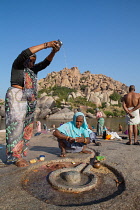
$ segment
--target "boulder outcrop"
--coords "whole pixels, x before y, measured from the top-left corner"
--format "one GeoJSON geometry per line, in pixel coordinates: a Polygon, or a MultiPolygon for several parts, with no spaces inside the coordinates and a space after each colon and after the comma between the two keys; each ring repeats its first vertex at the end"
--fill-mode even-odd
{"type": "MultiPolygon", "coordinates": [[[[108,103],[113,103],[110,100],[109,96],[115,91],[122,95],[126,94],[128,91],[128,86],[120,82],[113,79],[102,74],[91,74],[90,71],[85,71],[82,75],[77,67],[72,67],[71,69],[65,68],[62,70],[58,72],[53,72],[48,74],[45,78],[38,81],[39,86],[39,90],[44,89],[42,88],[47,88],[55,86],[59,86],[63,87],[64,86],[69,88],[73,88],[77,90],[76,94],[74,92],[69,95],[68,98],[85,97],[88,99],[86,100],[93,102],[98,108],[103,102],[108,103]]],[[[114,101],[113,104],[115,103],[114,101]]]]}
{"type": "MultiPolygon", "coordinates": [[[[51,88],[55,86],[66,87],[71,88],[76,90],[76,92],[72,92],[69,94],[67,99],[75,99],[78,97],[82,97],[86,98],[86,100],[94,103],[98,107],[99,107],[103,104],[101,103],[106,103],[106,106],[110,106],[110,104],[116,104],[119,102],[110,100],[110,96],[114,91],[119,93],[122,96],[128,92],[128,86],[120,82],[113,79],[102,74],[91,74],[90,71],[85,71],[85,72],[81,74],[79,69],[76,67],[72,67],[71,69],[65,68],[57,72],[54,71],[48,74],[45,78],[38,80],[38,91],[45,89],[51,88]]],[[[57,108],[56,106],[56,102],[60,100],[58,96],[54,96],[51,92],[48,96],[45,92],[43,93],[42,93],[40,98],[38,98],[37,107],[35,113],[35,118],[39,118],[60,119],[72,119],[74,112],[69,109],[70,107],[68,103],[65,100],[61,101],[61,108],[57,108]]],[[[4,105],[1,105],[0,116],[2,119],[5,115],[4,105]]],[[[86,113],[86,111],[85,110],[85,114],[87,114],[87,117],[94,118],[94,116],[90,113],[86,113]]],[[[80,103],[79,106],[81,105],[80,103]]]]}

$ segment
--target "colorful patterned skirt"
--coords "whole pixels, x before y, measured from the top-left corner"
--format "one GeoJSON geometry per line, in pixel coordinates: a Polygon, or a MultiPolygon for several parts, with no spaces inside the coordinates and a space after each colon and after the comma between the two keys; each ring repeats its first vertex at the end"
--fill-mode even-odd
{"type": "Polygon", "coordinates": [[[12,87],[10,87],[7,91],[5,101],[6,122],[6,146],[7,162],[16,162],[18,158],[19,159],[26,155],[26,151],[28,147],[28,144],[33,132],[33,127],[34,113],[36,106],[36,100],[32,100],[31,97],[27,97],[24,90],[12,87]]]}

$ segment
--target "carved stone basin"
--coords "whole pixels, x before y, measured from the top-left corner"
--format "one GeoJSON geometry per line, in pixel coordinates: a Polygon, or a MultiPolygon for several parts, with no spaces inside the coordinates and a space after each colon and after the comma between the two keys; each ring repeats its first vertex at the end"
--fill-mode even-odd
{"type": "Polygon", "coordinates": [[[90,190],[94,188],[96,188],[95,187],[97,183],[97,177],[91,170],[92,166],[90,165],[86,166],[88,165],[81,163],[83,164],[81,164],[74,168],[65,168],[54,171],[49,175],[49,181],[54,188],[65,192],[71,192],[78,193],[90,190]]]}

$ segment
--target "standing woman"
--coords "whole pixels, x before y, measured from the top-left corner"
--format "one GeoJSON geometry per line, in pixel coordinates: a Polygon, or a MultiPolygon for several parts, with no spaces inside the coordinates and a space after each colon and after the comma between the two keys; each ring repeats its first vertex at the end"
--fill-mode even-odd
{"type": "Polygon", "coordinates": [[[11,87],[8,88],[6,95],[5,101],[6,121],[6,145],[7,163],[15,163],[19,167],[23,167],[28,165],[28,162],[23,159],[23,156],[26,156],[26,151],[28,147],[28,143],[31,137],[33,132],[33,128],[34,112],[36,107],[37,99],[37,73],[42,70],[46,68],[51,62],[55,54],[60,48],[59,41],[51,41],[39,45],[28,48],[20,53],[13,63],[11,73],[11,87]],[[34,53],[47,48],[52,48],[51,52],[41,63],[35,64],[36,59],[36,55],[34,53]]]}
{"type": "Polygon", "coordinates": [[[97,126],[97,136],[101,136],[103,134],[104,120],[102,112],[98,109],[100,108],[96,108],[96,112],[97,126]]]}

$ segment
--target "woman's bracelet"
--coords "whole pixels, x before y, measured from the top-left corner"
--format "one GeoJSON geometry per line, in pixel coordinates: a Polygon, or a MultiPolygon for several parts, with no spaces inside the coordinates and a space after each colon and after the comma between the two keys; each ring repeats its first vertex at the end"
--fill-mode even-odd
{"type": "Polygon", "coordinates": [[[66,141],[68,141],[70,137],[68,135],[66,138],[66,141]]]}
{"type": "Polygon", "coordinates": [[[84,138],[84,142],[82,142],[86,144],[87,142],[87,138],[84,138]]]}
{"type": "Polygon", "coordinates": [[[48,42],[44,43],[44,48],[45,50],[48,46],[48,42]]]}

